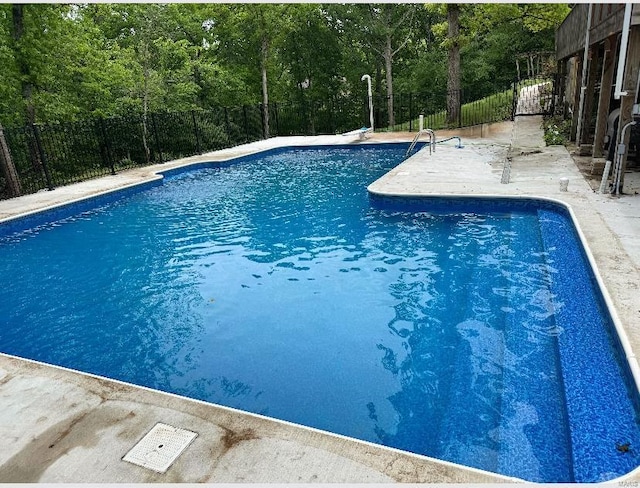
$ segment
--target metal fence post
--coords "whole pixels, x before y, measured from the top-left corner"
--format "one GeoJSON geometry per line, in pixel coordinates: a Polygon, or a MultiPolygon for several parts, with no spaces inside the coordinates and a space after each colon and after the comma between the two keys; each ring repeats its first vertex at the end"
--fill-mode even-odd
{"type": "Polygon", "coordinates": [[[409,94],[409,131],[411,132],[413,129],[413,99],[411,91],[409,94]]]}
{"type": "Polygon", "coordinates": [[[231,144],[231,130],[229,116],[227,107],[224,107],[224,113],[226,132],[228,144],[231,144]]]}
{"type": "Polygon", "coordinates": [[[276,137],[280,135],[279,118],[278,106],[276,102],[273,103],[274,113],[274,117],[276,133],[276,137]]]}
{"type": "Polygon", "coordinates": [[[0,166],[2,167],[2,171],[8,184],[11,197],[17,197],[22,193],[19,176],[11,156],[8,144],[5,137],[4,130],[0,123],[0,166]]]}
{"type": "Polygon", "coordinates": [[[330,127],[331,133],[335,134],[337,132],[335,118],[334,119],[335,102],[334,98],[331,98],[330,111],[329,110],[330,127]]]}
{"type": "Polygon", "coordinates": [[[194,131],[196,142],[196,150],[199,155],[202,152],[199,137],[197,123],[196,119],[195,112],[193,109],[191,112],[193,125],[194,127],[194,131]]]}
{"type": "Polygon", "coordinates": [[[262,103],[258,105],[261,116],[261,120],[262,138],[263,140],[267,138],[267,118],[268,116],[266,110],[268,110],[268,105],[266,105],[262,103]]]}
{"type": "Polygon", "coordinates": [[[249,142],[249,131],[248,127],[247,110],[247,106],[243,104],[243,113],[245,132],[245,142],[249,142]]]}
{"type": "Polygon", "coordinates": [[[54,188],[50,172],[49,171],[45,153],[40,136],[40,132],[38,128],[35,124],[31,124],[31,129],[33,133],[36,145],[37,154],[39,158],[40,165],[44,173],[47,184],[49,190],[53,190],[54,188]]]}
{"type": "Polygon", "coordinates": [[[101,133],[105,150],[106,162],[109,167],[110,167],[112,176],[116,174],[113,159],[111,155],[111,151],[106,129],[104,118],[99,118],[101,133]]]}
{"type": "Polygon", "coordinates": [[[309,123],[310,127],[311,135],[315,136],[316,134],[316,117],[317,113],[316,108],[316,103],[313,99],[310,104],[309,117],[309,123]]]}
{"type": "Polygon", "coordinates": [[[152,113],[151,115],[153,131],[157,149],[160,160],[160,163],[164,163],[164,161],[158,133],[155,113],[152,113]]]}

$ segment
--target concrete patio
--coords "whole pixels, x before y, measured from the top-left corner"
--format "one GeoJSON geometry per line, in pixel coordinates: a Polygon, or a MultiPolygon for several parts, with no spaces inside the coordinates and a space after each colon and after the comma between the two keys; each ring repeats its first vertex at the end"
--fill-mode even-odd
{"type": "MultiPolygon", "coordinates": [[[[0,354],[0,429],[7,443],[0,452],[0,482],[244,482],[334,482],[341,483],[380,482],[497,483],[517,480],[239,411],[0,354]],[[123,457],[158,421],[199,434],[164,475],[123,461],[123,457]]],[[[630,194],[618,198],[595,193],[563,146],[544,147],[539,116],[452,132],[438,132],[438,139],[460,134],[464,148],[456,149],[454,140],[437,146],[435,152],[420,151],[368,187],[371,192],[402,195],[460,194],[477,195],[532,195],[562,200],[572,209],[633,352],[640,350],[640,196],[630,194]],[[568,192],[560,191],[559,178],[569,178],[568,192]]],[[[0,202],[0,219],[6,219],[157,178],[156,172],[200,161],[216,161],[284,145],[292,145],[411,141],[413,133],[378,133],[361,142],[357,136],[327,136],[276,138],[163,164],[125,171],[119,174],[0,202]]],[[[640,186],[635,174],[628,175],[627,188],[630,193],[640,186]]],[[[624,480],[640,481],[638,469],[624,480]]]]}

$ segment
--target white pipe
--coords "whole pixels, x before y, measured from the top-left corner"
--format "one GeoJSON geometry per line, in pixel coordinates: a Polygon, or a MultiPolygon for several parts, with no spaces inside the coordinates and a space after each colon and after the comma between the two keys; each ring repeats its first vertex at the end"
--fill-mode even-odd
{"type": "Polygon", "coordinates": [[[367,80],[368,90],[368,97],[370,113],[370,128],[373,133],[374,129],[374,115],[372,97],[372,93],[371,76],[367,74],[366,74],[362,76],[361,81],[367,80]]]}
{"type": "Polygon", "coordinates": [[[576,144],[579,146],[582,140],[582,135],[581,133],[583,125],[582,121],[585,99],[587,76],[588,55],[589,47],[591,21],[593,6],[589,3],[584,46],[581,81],[580,97],[579,101],[578,120],[576,136],[576,144]]]}
{"type": "Polygon", "coordinates": [[[605,193],[606,186],[611,168],[612,162],[608,160],[605,163],[605,165],[601,182],[599,189],[599,193],[601,194],[605,193]]]}
{"type": "MultiPolygon", "coordinates": [[[[424,127],[424,116],[425,115],[421,114],[419,116],[419,132],[423,132],[422,131],[424,127]]],[[[640,77],[639,78],[640,80],[640,77]]]]}
{"type": "Polygon", "coordinates": [[[627,92],[622,90],[623,79],[626,66],[626,57],[627,51],[632,9],[632,3],[626,3],[625,8],[621,41],[616,79],[616,86],[614,94],[614,99],[620,99],[621,96],[626,96],[627,92]]]}
{"type": "Polygon", "coordinates": [[[614,167],[614,194],[619,196],[620,190],[620,185],[622,177],[622,163],[624,152],[626,152],[627,147],[622,145],[626,134],[626,130],[637,123],[635,121],[631,121],[624,126],[620,132],[620,136],[618,145],[616,147],[616,159],[614,167]]]}

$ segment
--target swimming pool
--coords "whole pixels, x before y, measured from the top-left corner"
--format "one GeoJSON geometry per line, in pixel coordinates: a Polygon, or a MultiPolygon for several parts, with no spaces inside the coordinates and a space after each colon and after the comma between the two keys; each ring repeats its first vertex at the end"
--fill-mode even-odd
{"type": "Polygon", "coordinates": [[[254,412],[470,466],[535,481],[595,481],[615,478],[638,466],[637,395],[595,282],[566,211],[559,205],[537,200],[404,199],[368,197],[365,187],[401,161],[406,145],[279,149],[222,165],[202,165],[199,169],[167,171],[165,181],[45,215],[3,226],[0,232],[0,350],[6,352],[254,412]]]}

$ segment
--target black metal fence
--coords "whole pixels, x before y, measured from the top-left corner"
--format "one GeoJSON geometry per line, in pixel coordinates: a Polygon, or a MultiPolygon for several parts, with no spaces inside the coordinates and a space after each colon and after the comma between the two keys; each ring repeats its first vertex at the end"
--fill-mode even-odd
{"type": "MultiPolygon", "coordinates": [[[[96,177],[115,173],[120,170],[156,163],[216,150],[258,140],[263,138],[263,127],[260,107],[237,107],[210,110],[173,113],[152,113],[145,117],[138,115],[55,124],[37,125],[4,129],[3,133],[20,183],[20,194],[26,194],[96,177]]],[[[0,199],[15,197],[5,175],[0,174],[0,199]]]]}
{"type": "Polygon", "coordinates": [[[513,117],[517,116],[536,115],[550,115],[555,113],[558,98],[559,94],[558,89],[560,85],[559,78],[557,75],[553,80],[546,78],[535,78],[514,82],[513,87],[513,107],[512,111],[513,117]]]}
{"type": "MultiPolygon", "coordinates": [[[[172,113],[151,113],[146,116],[138,115],[55,124],[34,125],[4,129],[4,139],[20,185],[10,184],[5,158],[0,150],[0,200],[13,197],[117,172],[121,170],[199,154],[275,136],[330,134],[341,133],[369,125],[368,98],[361,96],[341,96],[331,100],[273,103],[269,104],[268,133],[261,105],[172,113]]],[[[513,118],[522,107],[522,93],[533,93],[531,86],[538,86],[537,90],[544,95],[542,103],[527,106],[541,108],[535,113],[547,113],[552,108],[555,95],[553,82],[530,80],[526,82],[515,82],[503,91],[479,100],[466,100],[463,93],[459,94],[460,105],[455,118],[448,121],[446,110],[447,92],[398,94],[393,96],[393,125],[389,118],[389,99],[385,96],[374,96],[374,123],[376,130],[399,131],[417,131],[419,114],[425,115],[424,126],[435,130],[450,127],[463,127],[513,118]]]]}
{"type": "Polygon", "coordinates": [[[270,104],[270,135],[276,136],[333,134],[346,132],[360,127],[364,124],[368,125],[368,103],[366,97],[357,96],[345,96],[329,100],[313,101],[302,100],[297,102],[275,103],[270,104]]]}

